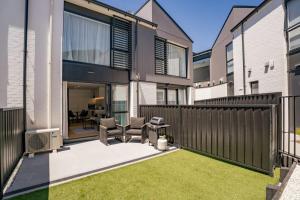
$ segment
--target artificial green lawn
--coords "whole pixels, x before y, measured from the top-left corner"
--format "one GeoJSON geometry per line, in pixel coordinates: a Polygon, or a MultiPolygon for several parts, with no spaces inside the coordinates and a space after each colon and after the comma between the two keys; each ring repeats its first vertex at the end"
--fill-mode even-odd
{"type": "Polygon", "coordinates": [[[179,151],[138,163],[78,180],[48,188],[15,198],[19,200],[39,200],[48,199],[55,200],[78,199],[156,199],[154,200],[163,199],[204,199],[209,200],[224,199],[265,199],[265,191],[266,185],[277,183],[279,174],[277,169],[274,177],[272,177],[223,162],[191,152],[183,150],[179,151]]]}

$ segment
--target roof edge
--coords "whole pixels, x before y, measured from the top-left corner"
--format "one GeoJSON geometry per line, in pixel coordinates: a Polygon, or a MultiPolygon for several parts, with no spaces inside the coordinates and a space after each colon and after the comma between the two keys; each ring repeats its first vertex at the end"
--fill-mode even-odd
{"type": "Polygon", "coordinates": [[[147,0],[142,4],[143,5],[139,7],[137,11],[134,12],[134,15],[138,15],[137,14],[146,4],[148,4],[149,1],[151,1],[151,0],[147,0]]]}
{"type": "Polygon", "coordinates": [[[246,21],[257,12],[268,3],[272,0],[262,0],[264,1],[260,4],[252,11],[245,17],[234,27],[231,29],[231,33],[232,32],[237,29],[240,25],[246,21]]]}
{"type": "Polygon", "coordinates": [[[209,50],[206,50],[199,52],[193,54],[193,58],[194,57],[204,54],[211,53],[212,51],[212,49],[207,49],[209,50]]]}
{"type": "Polygon", "coordinates": [[[158,0],[151,0],[156,3],[159,7],[171,20],[180,30],[193,44],[193,41],[189,35],[181,28],[178,24],[168,13],[157,1],[158,0]]]}
{"type": "Polygon", "coordinates": [[[230,16],[233,10],[233,9],[238,8],[254,8],[255,11],[256,6],[242,5],[233,5],[226,18],[220,30],[219,31],[219,32],[212,46],[212,48],[213,48],[217,41],[222,31],[230,16]]]}
{"type": "Polygon", "coordinates": [[[90,3],[92,3],[96,5],[101,6],[114,11],[124,15],[135,19],[139,21],[143,22],[152,26],[157,27],[157,24],[154,23],[143,18],[139,17],[135,15],[120,9],[104,3],[96,0],[86,0],[90,3]]]}

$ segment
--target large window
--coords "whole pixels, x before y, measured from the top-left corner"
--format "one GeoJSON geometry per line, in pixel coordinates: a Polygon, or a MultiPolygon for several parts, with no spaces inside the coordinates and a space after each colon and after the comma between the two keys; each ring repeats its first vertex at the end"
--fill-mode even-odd
{"type": "Polygon", "coordinates": [[[111,25],[94,20],[71,13],[65,11],[64,14],[63,49],[63,59],[66,60],[95,64],[103,65],[110,66],[110,26],[111,25]]]}
{"type": "Polygon", "coordinates": [[[170,75],[184,77],[186,77],[186,49],[173,44],[168,43],[167,45],[167,49],[168,67],[167,74],[170,75]]]}
{"type": "Polygon", "coordinates": [[[157,88],[157,105],[186,105],[187,101],[187,99],[186,88],[171,89],[167,88],[157,88]]]}
{"type": "Polygon", "coordinates": [[[227,70],[227,74],[229,74],[233,73],[234,68],[233,61],[233,46],[231,42],[230,44],[226,46],[226,58],[227,70]]]}
{"type": "Polygon", "coordinates": [[[288,28],[288,34],[289,46],[289,50],[291,50],[300,49],[300,1],[298,0],[290,0],[288,1],[287,2],[287,10],[288,28]]]}
{"type": "Polygon", "coordinates": [[[115,17],[110,19],[110,24],[99,21],[66,11],[64,13],[63,49],[63,60],[87,63],[120,68],[127,68],[131,67],[131,44],[132,40],[131,35],[131,23],[115,17]]]}
{"type": "Polygon", "coordinates": [[[181,77],[187,77],[187,70],[186,49],[177,45],[169,43],[165,40],[159,38],[155,38],[155,72],[158,74],[164,74],[181,77]]]}

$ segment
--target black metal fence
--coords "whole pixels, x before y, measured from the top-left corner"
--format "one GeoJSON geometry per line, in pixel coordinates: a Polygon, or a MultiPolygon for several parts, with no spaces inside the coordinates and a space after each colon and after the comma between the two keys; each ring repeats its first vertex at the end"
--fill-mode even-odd
{"type": "Polygon", "coordinates": [[[276,144],[277,140],[277,105],[196,105],[192,106],[146,105],[140,106],[140,116],[144,116],[148,122],[154,116],[160,116],[165,118],[166,123],[172,126],[167,132],[169,139],[176,144],[184,148],[199,152],[203,154],[227,161],[272,175],[277,153],[277,148],[276,144]]]}
{"type": "Polygon", "coordinates": [[[0,199],[2,198],[4,186],[16,166],[24,151],[24,128],[23,113],[23,109],[0,109],[0,164],[1,162],[0,169],[0,199]]]}
{"type": "Polygon", "coordinates": [[[280,152],[283,156],[281,157],[283,158],[282,162],[284,166],[290,166],[294,160],[296,160],[300,161],[300,115],[299,117],[300,111],[300,96],[286,96],[281,98],[282,106],[281,104],[282,114],[282,124],[281,145],[280,152]]]}

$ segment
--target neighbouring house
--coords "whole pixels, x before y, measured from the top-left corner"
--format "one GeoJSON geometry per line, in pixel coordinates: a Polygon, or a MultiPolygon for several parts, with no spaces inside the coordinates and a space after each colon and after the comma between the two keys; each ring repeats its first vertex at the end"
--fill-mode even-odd
{"type": "Polygon", "coordinates": [[[280,92],[286,95],[288,94],[287,65],[287,45],[285,35],[285,6],[282,0],[266,0],[261,4],[252,12],[246,17],[236,26],[232,30],[234,39],[233,40],[234,79],[235,83],[234,90],[235,94],[239,95],[261,93],[267,93],[280,92]]]}
{"type": "Polygon", "coordinates": [[[229,15],[222,29],[213,46],[210,61],[210,87],[195,88],[195,100],[199,100],[224,96],[243,95],[280,92],[284,95],[299,95],[300,78],[300,57],[299,53],[300,41],[299,37],[300,15],[300,2],[297,0],[265,0],[255,8],[241,8],[240,11],[244,13],[240,15],[241,18],[229,15]],[[225,87],[221,89],[221,83],[227,84],[227,95],[225,92],[225,87]],[[232,16],[236,21],[229,23],[232,16]],[[223,93],[213,91],[223,91],[223,93]]]}
{"type": "Polygon", "coordinates": [[[193,66],[194,72],[193,76],[194,86],[195,88],[199,87],[203,87],[210,86],[210,64],[211,50],[207,50],[205,51],[193,54],[193,66]]]}
{"type": "MultiPolygon", "coordinates": [[[[232,47],[232,42],[233,38],[232,36],[231,29],[237,25],[240,21],[252,11],[256,7],[250,6],[233,6],[228,15],[212,47],[210,51],[209,70],[209,86],[205,84],[199,88],[195,88],[195,100],[200,100],[210,98],[214,98],[226,96],[230,96],[234,95],[233,89],[234,87],[233,70],[232,47]]],[[[203,51],[194,55],[194,74],[195,72],[195,67],[197,68],[197,64],[199,55],[205,55],[207,51],[203,51]]],[[[200,76],[199,74],[196,76],[200,76]]]]}
{"type": "Polygon", "coordinates": [[[127,124],[130,116],[138,116],[138,104],[193,104],[192,40],[158,2],[154,0],[149,0],[134,14],[119,9],[95,0],[23,0],[1,1],[0,23],[1,27],[0,34],[1,47],[0,60],[1,68],[0,89],[1,93],[0,108],[21,107],[25,104],[26,112],[26,130],[55,127],[60,128],[62,139],[68,139],[98,136],[97,127],[92,123],[99,122],[100,117],[115,117],[121,124],[127,124]],[[26,7],[28,1],[28,10],[26,7]]]}

